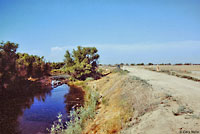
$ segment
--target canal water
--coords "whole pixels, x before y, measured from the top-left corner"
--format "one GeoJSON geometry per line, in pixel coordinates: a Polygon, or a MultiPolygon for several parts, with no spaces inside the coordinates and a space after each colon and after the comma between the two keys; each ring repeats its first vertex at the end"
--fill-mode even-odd
{"type": "MultiPolygon", "coordinates": [[[[84,92],[80,88],[73,86],[69,87],[66,83],[56,87],[52,87],[51,89],[41,89],[45,87],[37,86],[29,87],[28,90],[32,91],[32,88],[40,88],[32,93],[27,94],[22,92],[18,92],[14,95],[1,97],[1,101],[0,104],[1,108],[0,113],[1,117],[0,122],[1,127],[0,132],[2,134],[43,134],[48,133],[47,128],[50,128],[54,121],[56,121],[58,113],[61,113],[64,121],[69,120],[68,116],[70,111],[75,107],[83,105],[84,99],[84,92]]],[[[27,89],[24,90],[27,92],[27,89]]]]}

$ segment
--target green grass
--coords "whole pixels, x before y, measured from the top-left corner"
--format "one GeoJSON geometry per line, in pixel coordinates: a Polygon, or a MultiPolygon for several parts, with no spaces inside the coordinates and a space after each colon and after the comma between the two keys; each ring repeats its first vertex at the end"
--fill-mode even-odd
{"type": "Polygon", "coordinates": [[[91,81],[95,79],[91,77],[87,77],[86,80],[87,81],[91,81]]]}

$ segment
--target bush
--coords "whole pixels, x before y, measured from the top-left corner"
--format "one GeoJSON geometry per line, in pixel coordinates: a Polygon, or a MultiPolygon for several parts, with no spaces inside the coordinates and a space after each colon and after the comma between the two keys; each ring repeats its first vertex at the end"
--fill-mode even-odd
{"type": "Polygon", "coordinates": [[[47,130],[52,134],[81,134],[85,126],[85,122],[90,119],[93,119],[95,116],[96,112],[95,112],[97,104],[99,98],[99,94],[97,92],[87,88],[87,92],[88,92],[87,96],[86,96],[88,100],[85,104],[84,107],[77,108],[76,110],[70,111],[70,121],[63,123],[62,119],[62,115],[60,114],[57,116],[58,120],[53,124],[50,130],[47,130]]]}
{"type": "Polygon", "coordinates": [[[139,63],[136,65],[141,66],[145,65],[143,64],[145,63],[139,63]]]}
{"type": "Polygon", "coordinates": [[[152,63],[148,63],[148,65],[155,65],[152,63]]]}
{"type": "Polygon", "coordinates": [[[97,72],[100,74],[102,74],[104,70],[102,68],[98,68],[97,72]]]}
{"type": "Polygon", "coordinates": [[[130,72],[127,70],[123,70],[119,68],[116,68],[111,71],[114,73],[121,73],[119,74],[124,75],[130,72]]]}

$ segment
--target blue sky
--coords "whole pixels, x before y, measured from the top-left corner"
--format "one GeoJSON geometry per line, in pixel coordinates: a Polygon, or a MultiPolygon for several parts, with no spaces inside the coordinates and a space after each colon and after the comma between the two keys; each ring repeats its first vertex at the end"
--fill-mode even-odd
{"type": "Polygon", "coordinates": [[[100,56],[100,63],[108,64],[109,63],[113,64],[122,62],[127,63],[147,63],[151,62],[155,63],[172,62],[170,63],[185,62],[200,63],[200,7],[200,0],[0,0],[0,40],[16,42],[20,45],[18,51],[45,56],[47,61],[62,61],[66,50],[71,50],[79,45],[84,46],[94,46],[98,48],[100,56]]]}

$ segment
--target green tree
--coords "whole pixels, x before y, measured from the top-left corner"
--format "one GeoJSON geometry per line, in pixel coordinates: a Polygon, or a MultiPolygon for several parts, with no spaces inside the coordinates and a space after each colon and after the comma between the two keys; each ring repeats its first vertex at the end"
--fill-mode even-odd
{"type": "Polygon", "coordinates": [[[65,56],[65,64],[66,72],[72,76],[73,77],[80,80],[84,80],[88,77],[92,77],[96,79],[98,76],[96,69],[98,64],[98,62],[99,54],[97,54],[98,50],[94,47],[84,47],[78,46],[76,51],[74,48],[72,54],[67,50],[65,56]]]}
{"type": "Polygon", "coordinates": [[[17,47],[18,49],[18,44],[12,43],[8,41],[8,42],[5,43],[3,42],[0,43],[0,83],[2,83],[6,84],[6,81],[14,80],[16,76],[16,60],[18,57],[16,53],[17,47]]]}
{"type": "Polygon", "coordinates": [[[18,57],[19,57],[17,60],[17,68],[20,75],[21,76],[28,77],[32,76],[30,77],[39,77],[45,75],[47,75],[49,73],[50,69],[50,65],[49,63],[45,63],[43,55],[42,57],[41,57],[34,55],[30,55],[26,53],[18,53],[18,57]]]}
{"type": "Polygon", "coordinates": [[[9,42],[1,42],[0,45],[0,94],[3,89],[13,89],[8,87],[21,79],[22,81],[28,77],[39,77],[50,74],[49,73],[51,68],[50,69],[50,64],[45,62],[44,57],[40,57],[35,55],[30,55],[26,53],[16,53],[18,46],[18,44],[14,43],[12,43],[8,41],[9,42]]]}
{"type": "Polygon", "coordinates": [[[71,56],[70,52],[67,50],[65,56],[64,54],[65,60],[64,61],[66,66],[69,67],[73,66],[75,64],[74,61],[71,56]]]}
{"type": "Polygon", "coordinates": [[[53,69],[58,69],[62,68],[65,64],[64,62],[51,62],[53,63],[49,63],[52,70],[53,69]]]}

